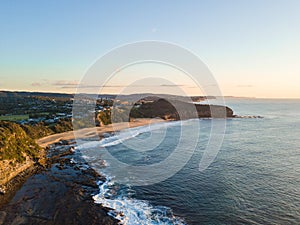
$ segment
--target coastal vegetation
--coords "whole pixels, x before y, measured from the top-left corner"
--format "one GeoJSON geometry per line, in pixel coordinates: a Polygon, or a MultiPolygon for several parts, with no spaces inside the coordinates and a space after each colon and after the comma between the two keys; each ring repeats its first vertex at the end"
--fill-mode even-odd
{"type": "Polygon", "coordinates": [[[42,137],[57,133],[68,131],[72,129],[72,124],[71,119],[66,119],[64,120],[60,120],[55,124],[47,125],[43,123],[39,123],[34,125],[22,125],[15,122],[9,121],[0,121],[0,191],[1,189],[1,185],[5,184],[20,173],[30,168],[35,164],[44,165],[45,163],[45,152],[36,142],[36,140],[42,137]]]}
{"type": "Polygon", "coordinates": [[[71,120],[61,120],[56,124],[52,126],[47,126],[41,123],[34,125],[20,125],[13,122],[5,121],[0,121],[0,160],[10,160],[19,162],[23,162],[28,157],[33,160],[37,158],[41,149],[36,143],[35,140],[48,135],[72,130],[71,120]]]}
{"type": "Polygon", "coordinates": [[[95,120],[96,118],[96,124],[100,125],[99,126],[111,124],[111,112],[109,111],[102,111],[104,112],[100,112],[97,114],[95,120]]]}
{"type": "Polygon", "coordinates": [[[0,121],[0,160],[10,160],[18,162],[22,162],[26,160],[26,157],[35,160],[38,156],[40,148],[35,142],[25,131],[21,126],[12,122],[0,121]]]}
{"type": "Polygon", "coordinates": [[[88,104],[94,104],[94,100],[93,96],[88,96],[83,99],[82,110],[75,115],[72,115],[73,95],[66,94],[44,93],[16,92],[12,92],[0,91],[0,185],[18,173],[31,166],[44,160],[44,151],[36,144],[36,140],[49,135],[60,133],[72,130],[73,128],[77,129],[95,126],[104,126],[112,123],[124,122],[128,122],[132,119],[139,118],[161,118],[167,120],[177,120],[194,118],[217,117],[233,117],[233,112],[230,108],[223,106],[211,106],[207,105],[193,104],[194,101],[202,101],[208,97],[193,97],[193,102],[186,101],[186,98],[178,96],[165,96],[170,101],[154,96],[147,97],[133,95],[123,96],[122,100],[117,100],[115,96],[111,95],[98,96],[94,110],[87,111],[85,105],[88,104]],[[217,114],[212,115],[212,107],[217,114]],[[77,119],[72,123],[72,116],[77,119]],[[179,114],[178,110],[184,113],[179,114]],[[136,99],[140,99],[136,103],[136,99]]]}
{"type": "MultiPolygon", "coordinates": [[[[158,117],[164,119],[169,119],[173,120],[186,119],[198,117],[233,117],[233,112],[230,108],[223,106],[195,105],[191,103],[173,100],[172,103],[163,99],[157,99],[144,103],[136,104],[132,107],[125,105],[121,105],[117,107],[113,106],[111,100],[101,99],[99,108],[103,107],[103,110],[98,110],[95,114],[95,121],[89,123],[99,126],[107,125],[113,122],[129,122],[131,118],[154,118],[158,117]],[[212,115],[211,110],[212,106],[215,110],[213,111],[220,111],[220,114],[216,115],[212,115]],[[193,110],[185,110],[194,107],[197,114],[193,115],[189,112],[193,110]],[[177,111],[179,107],[183,113],[181,116],[177,111]],[[178,106],[175,109],[174,105],[178,106]]],[[[23,161],[28,157],[32,159],[36,158],[40,148],[35,144],[35,140],[52,134],[64,132],[72,130],[72,123],[71,118],[50,119],[32,124],[26,124],[11,122],[29,115],[13,115],[0,117],[0,160],[15,160],[19,162],[23,161]],[[6,120],[8,121],[1,121],[1,118],[6,120]]],[[[32,112],[29,117],[33,118],[43,116],[48,116],[50,112],[46,113],[39,112],[34,114],[32,112]]],[[[43,95],[41,96],[30,96],[30,98],[48,101],[49,97],[43,95]]],[[[69,100],[65,100],[65,96],[59,96],[60,100],[55,102],[60,106],[62,101],[67,101],[67,105],[69,100]]],[[[79,127],[86,127],[84,118],[78,121],[82,122],[79,127]]]]}
{"type": "Polygon", "coordinates": [[[135,118],[155,118],[157,117],[168,120],[180,120],[196,118],[222,118],[233,117],[233,110],[228,107],[224,106],[214,105],[195,104],[176,100],[170,100],[170,101],[163,99],[158,99],[158,100],[139,105],[139,108],[133,108],[130,113],[130,117],[135,118]]]}

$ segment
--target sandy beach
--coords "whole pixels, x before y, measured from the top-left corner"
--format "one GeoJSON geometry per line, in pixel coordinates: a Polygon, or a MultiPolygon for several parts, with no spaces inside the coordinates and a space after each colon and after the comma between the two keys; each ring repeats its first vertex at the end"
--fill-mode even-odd
{"type": "Polygon", "coordinates": [[[41,138],[41,139],[37,140],[37,142],[40,146],[44,148],[49,145],[52,144],[56,143],[62,140],[70,140],[77,138],[86,138],[88,139],[97,138],[103,134],[105,133],[109,133],[119,131],[124,129],[147,125],[155,123],[163,122],[167,121],[162,119],[157,118],[151,119],[146,118],[144,119],[135,119],[134,121],[128,122],[110,124],[105,126],[99,127],[86,128],[75,131],[72,131],[56,134],[41,138]],[[73,133],[76,132],[76,135],[73,133]]]}
{"type": "Polygon", "coordinates": [[[2,196],[8,199],[2,199],[2,204],[0,204],[0,224],[85,224],[94,224],[117,225],[119,221],[108,215],[109,209],[105,208],[98,204],[95,204],[91,196],[93,196],[99,193],[98,181],[105,181],[106,178],[94,171],[82,157],[80,152],[73,152],[72,148],[77,144],[72,141],[73,144],[61,142],[63,140],[74,140],[75,138],[92,139],[101,137],[105,133],[109,133],[119,131],[125,129],[157,123],[163,122],[166,120],[158,119],[139,119],[126,123],[120,123],[112,124],[101,127],[86,128],[76,131],[76,135],[71,131],[48,136],[40,139],[36,142],[43,148],[49,146],[48,151],[48,160],[45,168],[34,167],[33,172],[26,172],[21,176],[22,180],[16,180],[15,185],[11,190],[9,195],[2,196]]]}

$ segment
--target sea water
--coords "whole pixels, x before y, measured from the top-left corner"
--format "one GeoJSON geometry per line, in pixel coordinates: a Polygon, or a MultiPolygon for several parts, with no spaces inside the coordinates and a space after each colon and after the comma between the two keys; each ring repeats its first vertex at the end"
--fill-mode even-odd
{"type": "MultiPolygon", "coordinates": [[[[110,215],[121,220],[122,224],[134,225],[151,224],[279,224],[300,224],[300,100],[234,99],[227,99],[226,104],[234,110],[235,114],[245,116],[260,116],[264,118],[237,118],[227,119],[223,143],[216,157],[210,166],[204,171],[199,172],[199,164],[207,145],[210,136],[212,120],[208,119],[190,120],[183,123],[173,122],[166,126],[162,124],[151,127],[143,127],[130,129],[97,142],[86,143],[83,153],[89,160],[92,166],[107,176],[106,182],[99,182],[99,194],[94,197],[95,203],[111,208],[110,215]],[[104,148],[107,153],[125,164],[142,166],[158,163],[164,160],[169,156],[180,141],[182,126],[192,126],[196,123],[200,126],[200,137],[197,145],[189,161],[177,172],[166,180],[149,185],[139,186],[132,186],[118,180],[114,175],[116,168],[111,168],[109,160],[105,159],[104,148]],[[164,139],[153,149],[146,151],[138,151],[129,147],[140,140],[159,137],[164,135],[164,139]],[[163,128],[166,133],[160,133],[163,128]]],[[[185,142],[188,149],[189,142],[185,142]]]]}

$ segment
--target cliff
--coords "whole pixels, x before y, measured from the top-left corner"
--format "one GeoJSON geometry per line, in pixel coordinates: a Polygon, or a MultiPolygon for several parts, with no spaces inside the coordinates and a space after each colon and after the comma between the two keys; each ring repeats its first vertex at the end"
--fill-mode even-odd
{"type": "Polygon", "coordinates": [[[233,117],[233,110],[226,106],[214,105],[207,105],[195,104],[184,102],[178,101],[176,100],[168,101],[164,99],[160,99],[153,102],[145,103],[132,110],[130,116],[134,118],[152,118],[159,117],[165,119],[170,119],[177,120],[197,118],[228,118],[233,117]]]}
{"type": "Polygon", "coordinates": [[[27,135],[20,125],[10,122],[0,121],[0,186],[6,183],[18,174],[32,166],[40,157],[42,153],[41,149],[35,142],[32,138],[27,135]]]}

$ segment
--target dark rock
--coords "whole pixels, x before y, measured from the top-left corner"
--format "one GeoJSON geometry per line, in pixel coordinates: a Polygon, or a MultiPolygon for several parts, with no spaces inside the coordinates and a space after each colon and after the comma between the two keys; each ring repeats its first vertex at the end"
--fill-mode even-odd
{"type": "MultiPolygon", "coordinates": [[[[49,161],[56,163],[51,165],[48,169],[42,170],[29,178],[22,187],[18,190],[13,198],[8,204],[3,206],[0,213],[0,224],[10,225],[11,224],[43,224],[47,225],[58,224],[56,225],[65,224],[83,225],[87,224],[116,225],[120,222],[107,214],[107,210],[100,205],[94,203],[92,196],[99,192],[99,188],[97,184],[97,180],[104,180],[105,178],[95,172],[91,167],[84,170],[78,170],[78,165],[86,165],[86,163],[79,154],[65,154],[60,148],[60,154],[49,161]],[[70,163],[71,158],[79,163],[70,163]]],[[[47,151],[56,151],[57,144],[47,151]]],[[[65,151],[69,151],[66,145],[65,151]]]]}
{"type": "Polygon", "coordinates": [[[2,211],[0,211],[0,225],[2,225],[6,217],[6,212],[2,211]]]}

